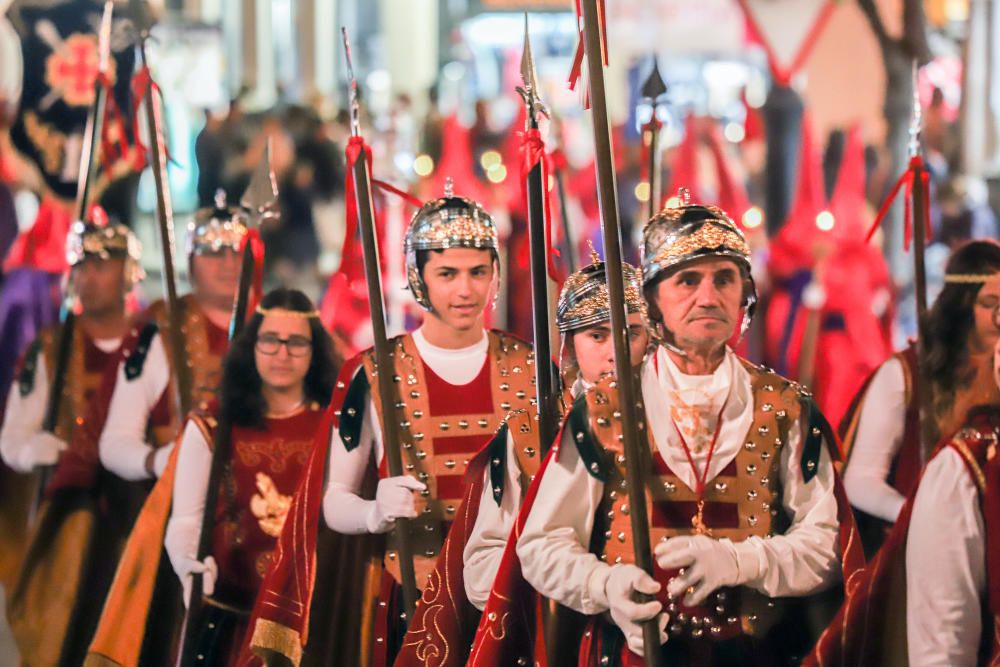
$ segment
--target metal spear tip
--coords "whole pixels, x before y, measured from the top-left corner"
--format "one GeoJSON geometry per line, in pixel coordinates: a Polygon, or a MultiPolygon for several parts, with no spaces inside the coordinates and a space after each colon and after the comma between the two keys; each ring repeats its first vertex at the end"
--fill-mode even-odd
{"type": "Polygon", "coordinates": [[[649,100],[654,107],[658,98],[667,93],[668,89],[662,78],[658,68],[657,58],[655,54],[651,56],[652,62],[652,67],[650,73],[641,87],[641,95],[643,99],[649,100]]]}
{"type": "Polygon", "coordinates": [[[908,146],[908,153],[911,158],[917,156],[920,151],[920,142],[922,126],[922,108],[919,95],[918,82],[918,76],[919,68],[917,60],[915,58],[912,63],[911,85],[912,85],[913,104],[911,114],[910,124],[908,130],[909,139],[908,146]]]}
{"type": "Polygon", "coordinates": [[[540,114],[548,118],[550,113],[540,99],[536,72],[530,42],[528,15],[524,13],[524,41],[520,67],[520,71],[523,87],[517,87],[516,91],[521,95],[531,115],[540,114]]]}
{"type": "Polygon", "coordinates": [[[350,130],[352,136],[360,136],[360,107],[357,83],[353,67],[353,62],[348,31],[343,25],[341,29],[342,39],[345,55],[345,62],[348,73],[350,85],[350,97],[349,101],[350,121],[350,130]]]}
{"type": "Polygon", "coordinates": [[[249,212],[251,223],[259,226],[262,222],[278,219],[278,190],[275,175],[271,166],[271,149],[269,139],[264,150],[264,154],[253,174],[250,182],[240,201],[240,205],[249,212]]]}
{"type": "Polygon", "coordinates": [[[108,72],[110,60],[113,5],[113,0],[105,0],[100,27],[98,33],[98,60],[99,72],[103,74],[108,72]]]}

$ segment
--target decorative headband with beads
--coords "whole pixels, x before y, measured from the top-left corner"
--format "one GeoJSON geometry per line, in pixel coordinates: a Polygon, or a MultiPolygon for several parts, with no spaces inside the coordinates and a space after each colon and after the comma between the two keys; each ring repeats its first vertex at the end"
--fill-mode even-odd
{"type": "Polygon", "coordinates": [[[945,274],[944,279],[944,283],[961,284],[980,284],[988,282],[1000,274],[1000,272],[991,274],[945,274]]]}
{"type": "Polygon", "coordinates": [[[298,311],[292,310],[282,307],[265,308],[259,304],[255,309],[255,313],[264,316],[275,314],[284,317],[288,317],[306,319],[319,319],[320,315],[319,311],[314,309],[309,311],[298,311]]]}

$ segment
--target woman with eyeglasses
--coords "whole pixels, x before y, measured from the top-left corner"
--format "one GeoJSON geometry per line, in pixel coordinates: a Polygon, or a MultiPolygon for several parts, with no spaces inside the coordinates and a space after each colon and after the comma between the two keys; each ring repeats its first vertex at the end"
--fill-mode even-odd
{"type": "Polygon", "coordinates": [[[989,240],[976,240],[959,247],[947,261],[944,287],[921,324],[923,349],[918,353],[915,343],[887,360],[869,379],[856,398],[840,426],[847,458],[843,484],[852,506],[858,511],[858,523],[867,556],[874,554],[897,519],[907,497],[915,487],[922,469],[939,439],[950,437],[961,427],[971,407],[998,403],[1000,394],[991,374],[993,349],[1000,337],[1000,244],[989,240]],[[924,414],[922,438],[917,387],[929,414],[924,414]]]}
{"type": "Polygon", "coordinates": [[[236,663],[250,611],[275,546],[312,445],[313,438],[333,388],[339,364],[331,342],[311,301],[298,290],[278,289],[266,295],[245,329],[235,338],[224,361],[220,403],[216,411],[192,414],[183,435],[178,456],[171,514],[166,530],[165,547],[188,601],[194,572],[203,576],[203,625],[195,630],[204,664],[223,665],[236,663]],[[220,419],[232,423],[229,454],[219,491],[211,555],[199,562],[196,558],[216,433],[220,419]]]}

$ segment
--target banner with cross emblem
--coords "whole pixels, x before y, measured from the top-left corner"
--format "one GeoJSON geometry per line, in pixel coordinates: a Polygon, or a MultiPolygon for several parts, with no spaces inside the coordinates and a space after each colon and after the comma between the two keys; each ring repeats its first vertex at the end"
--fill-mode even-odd
{"type": "MultiPolygon", "coordinates": [[[[10,133],[14,146],[39,169],[46,185],[55,196],[72,202],[76,195],[81,153],[88,111],[94,100],[99,71],[98,34],[103,4],[98,0],[15,0],[8,12],[21,43],[23,67],[23,88],[17,113],[10,133]]],[[[130,81],[134,66],[131,21],[116,13],[111,34],[111,59],[106,76],[101,82],[108,90],[102,134],[95,155],[93,193],[98,194],[108,182],[138,166],[132,144],[130,81]]]]}

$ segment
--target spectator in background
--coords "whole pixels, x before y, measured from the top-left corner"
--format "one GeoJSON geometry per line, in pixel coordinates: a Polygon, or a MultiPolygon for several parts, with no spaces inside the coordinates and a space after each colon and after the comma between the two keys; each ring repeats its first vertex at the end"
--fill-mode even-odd
{"type": "Polygon", "coordinates": [[[224,120],[206,108],[204,111],[205,123],[195,142],[195,154],[199,170],[197,187],[198,207],[205,207],[213,204],[216,191],[224,187],[223,178],[225,162],[225,146],[222,139],[221,132],[224,120]]]}

